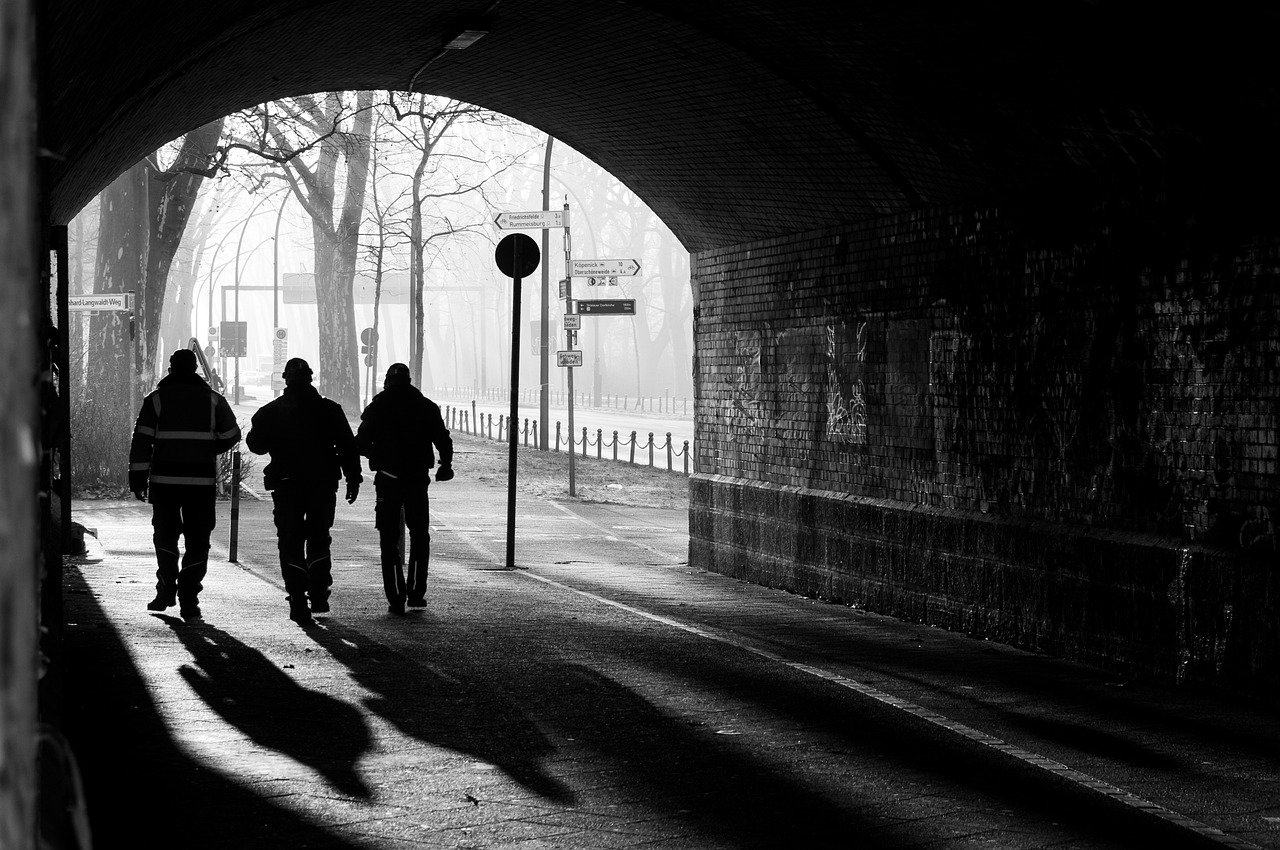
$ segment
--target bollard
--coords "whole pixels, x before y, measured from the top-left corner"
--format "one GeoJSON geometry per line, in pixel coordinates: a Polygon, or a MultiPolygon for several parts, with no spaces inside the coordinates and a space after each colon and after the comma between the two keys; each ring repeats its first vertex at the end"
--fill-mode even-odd
{"type": "Polygon", "coordinates": [[[558,419],[556,422],[555,439],[555,444],[554,451],[558,452],[561,440],[561,423],[558,419]]]}
{"type": "Polygon", "coordinates": [[[237,449],[232,456],[231,497],[231,508],[229,554],[228,560],[232,563],[237,563],[238,551],[238,532],[241,455],[237,449]]]}
{"type": "Polygon", "coordinates": [[[648,444],[649,456],[649,466],[653,468],[654,462],[654,451],[653,432],[649,432],[648,444]]]}
{"type": "Polygon", "coordinates": [[[498,441],[501,442],[503,441],[504,428],[504,416],[500,413],[498,421],[498,441]]]}
{"type": "Polygon", "coordinates": [[[597,459],[602,459],[602,429],[597,429],[597,459]]]}
{"type": "Polygon", "coordinates": [[[666,444],[668,467],[669,471],[673,469],[672,446],[672,436],[671,432],[666,432],[666,444]]]}
{"type": "Polygon", "coordinates": [[[615,462],[617,460],[618,440],[618,434],[617,430],[613,430],[612,454],[612,458],[615,462]]]}
{"type": "Polygon", "coordinates": [[[587,457],[588,439],[588,429],[584,426],[582,429],[582,456],[587,457]]]}
{"type": "Polygon", "coordinates": [[[689,444],[686,439],[683,444],[683,456],[684,474],[689,475],[689,444]]]}
{"type": "Polygon", "coordinates": [[[493,417],[490,412],[487,416],[487,431],[488,437],[491,441],[493,438],[493,417]]]}
{"type": "Polygon", "coordinates": [[[633,430],[631,433],[630,444],[630,463],[634,464],[634,458],[637,440],[636,439],[637,432],[633,430]]]}
{"type": "Polygon", "coordinates": [[[525,446],[528,446],[529,434],[529,419],[524,417],[523,438],[523,442],[525,446]]]}
{"type": "Polygon", "coordinates": [[[532,425],[532,442],[535,447],[539,445],[538,432],[538,424],[537,420],[533,420],[532,425]]]}
{"type": "MultiPolygon", "coordinates": [[[[471,420],[473,423],[476,422],[476,401],[473,399],[471,402],[471,420]]],[[[473,433],[478,435],[478,429],[473,429],[473,433]]]]}

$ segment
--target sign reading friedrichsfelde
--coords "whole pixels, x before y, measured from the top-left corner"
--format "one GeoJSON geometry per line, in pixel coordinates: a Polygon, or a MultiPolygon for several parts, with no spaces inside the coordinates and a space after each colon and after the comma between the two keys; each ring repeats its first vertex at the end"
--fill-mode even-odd
{"type": "Polygon", "coordinates": [[[75,295],[68,297],[68,309],[73,312],[92,311],[130,311],[132,307],[131,293],[118,293],[75,295]]]}
{"type": "Polygon", "coordinates": [[[496,226],[500,229],[543,229],[565,226],[565,213],[562,209],[555,211],[503,212],[498,214],[494,219],[496,226]]]}

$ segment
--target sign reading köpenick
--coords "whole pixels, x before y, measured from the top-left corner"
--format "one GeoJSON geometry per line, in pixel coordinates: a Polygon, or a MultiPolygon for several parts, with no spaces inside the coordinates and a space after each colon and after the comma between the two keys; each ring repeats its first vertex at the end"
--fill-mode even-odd
{"type": "Polygon", "coordinates": [[[576,301],[578,315],[636,315],[635,299],[602,299],[584,300],[580,299],[576,301]]]}
{"type": "Polygon", "coordinates": [[[640,269],[640,264],[634,259],[626,258],[624,259],[602,259],[572,260],[570,275],[576,277],[588,277],[633,276],[637,275],[640,269]]]}

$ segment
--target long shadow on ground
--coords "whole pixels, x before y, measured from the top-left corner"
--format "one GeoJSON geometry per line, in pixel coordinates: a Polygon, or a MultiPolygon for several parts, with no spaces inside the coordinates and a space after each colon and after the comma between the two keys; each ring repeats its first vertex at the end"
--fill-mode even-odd
{"type": "Polygon", "coordinates": [[[340,850],[359,847],[196,762],[180,750],[169,734],[122,640],[92,596],[78,569],[72,565],[65,570],[67,621],[78,625],[67,630],[64,644],[67,730],[83,775],[95,847],[118,848],[169,845],[190,850],[237,848],[318,848],[340,850]]]}

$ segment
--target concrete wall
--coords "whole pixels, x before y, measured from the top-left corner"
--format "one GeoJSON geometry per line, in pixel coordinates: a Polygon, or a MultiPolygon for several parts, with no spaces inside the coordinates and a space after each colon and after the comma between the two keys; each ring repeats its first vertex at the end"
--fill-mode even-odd
{"type": "Polygon", "coordinates": [[[3,468],[0,478],[0,848],[35,847],[37,611],[37,549],[35,392],[36,316],[34,142],[35,126],[32,93],[32,13],[25,0],[0,0],[0,315],[5,317],[0,345],[0,457],[3,468]]]}
{"type": "Polygon", "coordinates": [[[1135,209],[1082,208],[1050,218],[1002,209],[940,209],[699,253],[694,258],[699,474],[691,484],[691,558],[727,574],[1111,666],[1280,692],[1275,526],[1280,507],[1276,436],[1280,411],[1280,237],[1211,232],[1177,204],[1162,202],[1135,209]]]}

